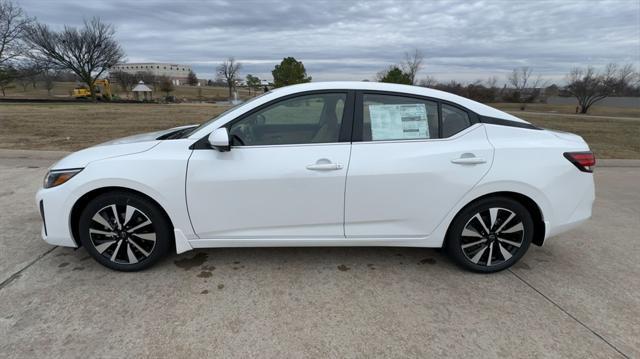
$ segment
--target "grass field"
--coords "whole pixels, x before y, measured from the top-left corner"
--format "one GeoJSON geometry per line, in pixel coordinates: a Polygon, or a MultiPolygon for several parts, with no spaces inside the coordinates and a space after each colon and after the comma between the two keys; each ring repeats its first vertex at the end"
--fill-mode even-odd
{"type": "MultiPolygon", "coordinates": [[[[30,84],[26,89],[16,84],[13,88],[7,89],[5,98],[26,99],[70,99],[74,88],[76,87],[76,83],[72,82],[55,82],[50,95],[41,83],[34,89],[30,84]]],[[[199,90],[201,91],[202,101],[223,101],[228,99],[228,89],[223,87],[211,87],[205,86],[201,87],[191,86],[175,86],[175,90],[170,94],[179,99],[200,100],[199,90]]],[[[250,97],[247,89],[239,87],[238,92],[239,97],[244,99],[250,97]]],[[[112,90],[115,94],[125,99],[127,98],[126,94],[122,93],[116,85],[112,90]]],[[[164,92],[157,91],[153,93],[154,99],[165,96],[164,92]]],[[[129,97],[133,98],[133,94],[130,92],[129,97]]]]}
{"type": "MultiPolygon", "coordinates": [[[[200,123],[224,111],[227,107],[211,104],[126,104],[104,103],[0,103],[0,148],[54,150],[75,150],[123,136],[156,130],[187,124],[200,123]]],[[[604,116],[619,116],[637,118],[637,120],[592,118],[585,116],[563,116],[562,113],[571,113],[568,106],[552,106],[536,105],[530,109],[535,112],[545,112],[556,111],[551,115],[537,114],[519,111],[511,111],[516,115],[542,127],[577,133],[585,138],[599,158],[631,158],[640,159],[640,109],[600,109],[597,115],[604,116]]]]}
{"type": "MultiPolygon", "coordinates": [[[[518,116],[523,113],[532,112],[543,112],[551,114],[568,114],[575,115],[575,105],[553,105],[541,103],[537,103],[527,104],[525,112],[520,110],[520,104],[516,103],[491,103],[490,106],[512,113],[518,116]]],[[[624,117],[632,117],[640,119],[640,108],[626,107],[609,107],[601,106],[597,104],[590,108],[587,116],[601,116],[624,117]]]]}

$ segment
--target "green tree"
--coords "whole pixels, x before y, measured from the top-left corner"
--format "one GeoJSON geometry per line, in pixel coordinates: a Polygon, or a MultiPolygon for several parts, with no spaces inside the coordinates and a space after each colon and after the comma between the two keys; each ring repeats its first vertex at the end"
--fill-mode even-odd
{"type": "Polygon", "coordinates": [[[402,71],[398,66],[392,66],[378,74],[378,79],[380,82],[391,83],[404,84],[411,85],[412,83],[411,75],[402,71]]]}
{"type": "Polygon", "coordinates": [[[249,89],[250,92],[252,89],[257,92],[261,86],[261,82],[259,78],[250,74],[249,73],[246,77],[246,84],[249,89]]]}
{"type": "Polygon", "coordinates": [[[297,61],[294,57],[288,57],[283,59],[279,65],[276,65],[272,73],[274,80],[274,87],[281,87],[295,84],[311,82],[312,78],[313,77],[307,76],[305,68],[302,62],[297,61]]]}

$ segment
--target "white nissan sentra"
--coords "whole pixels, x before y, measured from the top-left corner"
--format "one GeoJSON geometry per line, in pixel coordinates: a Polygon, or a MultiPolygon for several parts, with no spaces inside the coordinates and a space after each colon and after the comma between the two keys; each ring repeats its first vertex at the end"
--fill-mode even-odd
{"type": "Polygon", "coordinates": [[[509,114],[453,94],[420,87],[366,82],[319,82],[279,88],[244,103],[199,126],[187,126],[115,140],[71,154],[51,167],[36,198],[43,219],[42,238],[53,246],[84,247],[98,262],[114,270],[133,271],[149,267],[174,248],[179,253],[203,247],[363,246],[444,247],[457,264],[477,272],[494,272],[510,267],[524,255],[530,244],[542,245],[548,238],[577,226],[591,216],[594,194],[593,167],[596,161],[586,142],[578,135],[542,129],[509,114]]]}

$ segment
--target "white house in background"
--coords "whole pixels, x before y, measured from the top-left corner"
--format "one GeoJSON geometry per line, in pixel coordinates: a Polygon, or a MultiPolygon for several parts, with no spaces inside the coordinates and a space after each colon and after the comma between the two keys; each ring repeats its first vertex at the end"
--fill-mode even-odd
{"type": "Polygon", "coordinates": [[[115,65],[109,69],[110,73],[122,71],[127,73],[134,74],[141,72],[149,72],[156,76],[166,76],[170,78],[174,85],[179,85],[186,84],[188,79],[188,75],[191,70],[191,66],[182,64],[158,63],[123,63],[115,65]]]}

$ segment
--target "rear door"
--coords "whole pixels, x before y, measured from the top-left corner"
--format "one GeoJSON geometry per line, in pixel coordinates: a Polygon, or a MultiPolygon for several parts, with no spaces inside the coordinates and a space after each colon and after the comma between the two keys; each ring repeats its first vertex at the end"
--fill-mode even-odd
{"type": "Polygon", "coordinates": [[[420,238],[428,236],[457,202],[484,176],[490,167],[493,156],[493,148],[488,141],[484,127],[480,124],[474,124],[473,114],[451,104],[444,104],[434,100],[397,94],[364,92],[357,95],[355,127],[345,197],[345,233],[348,238],[420,238]]]}

